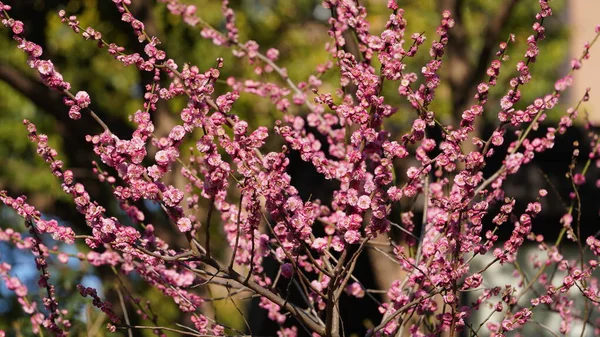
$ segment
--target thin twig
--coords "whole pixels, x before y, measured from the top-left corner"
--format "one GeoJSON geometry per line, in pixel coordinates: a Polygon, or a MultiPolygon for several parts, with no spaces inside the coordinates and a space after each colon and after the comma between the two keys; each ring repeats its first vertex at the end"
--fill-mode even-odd
{"type": "Polygon", "coordinates": [[[115,289],[116,289],[119,299],[121,307],[123,311],[124,318],[127,325],[128,335],[129,337],[133,337],[133,334],[130,325],[131,325],[126,307],[125,305],[123,296],[120,289],[119,285],[116,285],[115,289]]]}

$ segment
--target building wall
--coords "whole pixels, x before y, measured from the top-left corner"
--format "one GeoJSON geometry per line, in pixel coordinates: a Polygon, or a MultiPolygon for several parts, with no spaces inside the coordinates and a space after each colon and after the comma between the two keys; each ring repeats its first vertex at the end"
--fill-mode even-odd
{"type": "MultiPolygon", "coordinates": [[[[583,50],[583,46],[586,42],[590,42],[595,36],[594,28],[600,24],[600,0],[568,0],[569,10],[569,20],[571,37],[569,46],[571,58],[579,57],[583,50]]],[[[580,110],[582,117],[584,111],[588,111],[591,121],[596,125],[600,125],[600,41],[591,50],[591,59],[585,61],[582,70],[575,73],[575,81],[573,86],[569,95],[570,103],[575,104],[581,98],[586,88],[591,87],[590,96],[590,101],[585,104],[584,109],[580,110]]]]}

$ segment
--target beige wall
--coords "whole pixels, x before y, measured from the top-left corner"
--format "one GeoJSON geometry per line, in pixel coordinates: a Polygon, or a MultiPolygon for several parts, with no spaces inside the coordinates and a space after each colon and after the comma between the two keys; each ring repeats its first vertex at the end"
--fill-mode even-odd
{"type": "MultiPolygon", "coordinates": [[[[582,54],[584,43],[592,40],[595,36],[594,29],[600,22],[600,0],[567,0],[569,8],[569,17],[571,38],[569,47],[571,58],[578,57],[582,54]]],[[[590,101],[580,111],[580,116],[583,116],[583,111],[587,111],[590,115],[590,120],[596,125],[600,125],[600,40],[590,51],[591,58],[585,61],[582,70],[575,73],[575,80],[574,85],[570,92],[569,98],[573,105],[581,98],[587,87],[591,87],[590,96],[590,101]]]]}

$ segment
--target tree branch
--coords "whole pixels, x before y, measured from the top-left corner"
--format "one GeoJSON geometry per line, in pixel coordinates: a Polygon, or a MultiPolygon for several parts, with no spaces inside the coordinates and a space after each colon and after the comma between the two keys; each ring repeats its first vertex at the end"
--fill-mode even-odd
{"type": "Polygon", "coordinates": [[[464,107],[475,94],[477,86],[483,79],[491,59],[493,55],[493,51],[499,42],[499,37],[516,5],[519,0],[506,0],[504,4],[499,6],[499,10],[491,16],[489,23],[485,28],[483,38],[484,44],[476,60],[477,64],[468,68],[468,73],[461,79],[457,82],[451,83],[454,95],[453,102],[453,112],[457,117],[461,113],[464,107]]]}
{"type": "Polygon", "coordinates": [[[220,265],[220,263],[214,259],[203,254],[199,259],[212,267],[227,275],[237,282],[249,288],[258,294],[268,299],[274,303],[284,308],[292,314],[296,318],[312,330],[320,335],[325,335],[326,328],[316,321],[306,313],[295,305],[280,297],[280,296],[261,286],[257,283],[236,272],[233,268],[226,268],[220,265]]]}

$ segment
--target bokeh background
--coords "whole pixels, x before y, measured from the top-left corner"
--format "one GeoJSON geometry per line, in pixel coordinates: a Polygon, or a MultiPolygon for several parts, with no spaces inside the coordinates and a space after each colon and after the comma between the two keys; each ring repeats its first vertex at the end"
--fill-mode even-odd
{"type": "MultiPolygon", "coordinates": [[[[110,186],[99,182],[91,171],[95,157],[84,135],[99,133],[99,127],[88,116],[76,122],[70,119],[59,95],[43,86],[6,30],[1,29],[0,36],[0,188],[15,197],[23,194],[49,218],[57,219],[75,228],[77,233],[88,233],[83,219],[29,142],[21,120],[25,118],[37,123],[39,132],[46,133],[67,167],[75,172],[76,179],[85,184],[93,198],[109,210],[110,215],[128,221],[112,196],[110,186]]],[[[481,136],[486,138],[496,125],[499,98],[506,92],[508,79],[514,75],[516,62],[522,59],[539,1],[531,0],[423,0],[399,1],[408,22],[408,33],[424,32],[428,40],[407,68],[418,73],[428,59],[428,48],[433,40],[442,9],[450,9],[459,24],[452,31],[442,73],[443,82],[431,107],[445,123],[456,122],[464,108],[470,106],[475,87],[480,81],[499,44],[513,32],[518,40],[507,49],[511,57],[502,69],[498,87],[493,90],[484,121],[480,124],[481,136]]],[[[59,21],[58,10],[63,9],[70,15],[77,15],[83,27],[91,26],[102,33],[105,40],[124,46],[128,52],[143,54],[143,49],[110,0],[7,0],[13,8],[12,16],[25,22],[27,38],[41,45],[45,54],[71,84],[74,91],[86,90],[92,98],[92,107],[118,136],[125,138],[134,128],[128,117],[142,106],[144,86],[150,79],[133,67],[124,67],[93,42],[84,40],[59,21]]],[[[279,65],[286,68],[294,82],[306,81],[318,65],[332,60],[323,47],[329,41],[327,21],[329,14],[316,0],[279,1],[275,0],[232,0],[231,5],[236,12],[241,41],[256,40],[264,53],[270,46],[280,49],[279,65]]],[[[102,327],[107,319],[76,293],[75,286],[80,283],[98,288],[101,295],[118,303],[114,285],[122,281],[135,297],[148,299],[164,324],[187,323],[173,304],[156,291],[142,284],[135,276],[118,279],[109,268],[95,268],[72,257],[68,264],[52,263],[52,282],[63,285],[58,294],[61,305],[70,310],[75,326],[73,335],[103,336],[102,327]]],[[[570,58],[581,53],[583,42],[593,37],[593,2],[554,0],[551,4],[556,14],[545,22],[547,37],[541,44],[540,56],[532,67],[533,81],[523,87],[522,108],[538,97],[552,92],[554,81],[568,71],[570,58]]],[[[230,49],[216,46],[201,37],[198,28],[191,28],[167,11],[164,4],[149,0],[134,0],[131,8],[134,15],[145,22],[147,33],[160,37],[163,49],[180,64],[191,63],[203,70],[213,66],[217,57],[224,57],[223,77],[248,78],[283,83],[275,74],[256,75],[246,61],[233,57],[230,49]]],[[[582,120],[553,150],[537,157],[535,162],[520,174],[510,178],[507,194],[522,200],[521,207],[534,198],[539,188],[551,189],[538,230],[551,238],[557,231],[571,185],[564,175],[571,160],[574,140],[579,140],[582,153],[589,151],[589,139],[582,120]]],[[[267,99],[244,93],[233,108],[254,127],[261,125],[272,126],[281,115],[267,99]]],[[[0,282],[0,328],[16,336],[31,336],[28,320],[9,291],[0,282]]],[[[294,155],[290,173],[303,196],[327,200],[332,186],[294,155]]],[[[592,60],[576,78],[576,85],[567,93],[559,107],[549,112],[548,124],[554,124],[599,76],[600,60],[592,49],[592,60]]],[[[13,273],[28,284],[34,298],[40,295],[36,290],[37,272],[31,255],[0,241],[0,261],[8,261],[15,267],[13,273]]],[[[383,90],[387,102],[399,108],[386,127],[397,137],[409,128],[415,113],[397,93],[397,83],[388,83],[383,90]]],[[[186,103],[182,98],[161,103],[153,116],[159,137],[168,134],[186,103]]],[[[382,261],[366,256],[357,272],[374,288],[387,288],[395,274],[378,272],[390,268],[382,261]]],[[[266,314],[249,299],[240,299],[241,307],[256,335],[274,335],[275,327],[269,324],[266,314]]],[[[149,223],[154,223],[164,238],[176,247],[185,247],[185,239],[168,225],[160,209],[150,204],[143,204],[149,223]]],[[[220,0],[185,0],[199,8],[198,15],[223,32],[224,26],[220,0]]],[[[582,190],[586,231],[593,233],[599,230],[597,191],[587,187],[582,190]]],[[[389,15],[384,0],[359,0],[367,7],[373,32],[381,32],[389,15]]],[[[225,323],[243,330],[245,325],[236,308],[224,300],[209,311],[225,323]]],[[[374,324],[368,317],[376,317],[376,303],[360,308],[364,320],[352,320],[352,310],[347,310],[348,328],[359,332],[374,324]]],[[[0,227],[25,231],[23,221],[11,211],[0,205],[0,227]]],[[[323,75],[323,92],[333,92],[338,84],[338,73],[331,71],[323,75]]],[[[213,226],[216,249],[225,257],[228,253],[217,226],[213,226]]],[[[600,121],[594,105],[596,91],[592,90],[592,100],[582,111],[589,112],[591,121],[600,121]]],[[[71,253],[89,250],[83,244],[76,247],[57,247],[71,253]]],[[[485,174],[500,166],[501,158],[496,155],[485,174]]],[[[185,182],[173,174],[169,183],[182,187],[185,182]]],[[[274,138],[268,145],[274,148],[281,145],[281,139],[274,138]]],[[[216,91],[224,92],[229,89],[221,82],[216,91]]],[[[409,166],[408,162],[397,167],[397,173],[409,166]]],[[[151,331],[137,331],[138,335],[152,335],[151,331]]],[[[398,218],[403,210],[400,206],[393,215],[398,218]]],[[[52,246],[51,238],[45,238],[47,244],[52,246]]],[[[301,107],[295,113],[305,114],[301,107]]],[[[145,321],[135,318],[140,325],[145,321]]]]}

